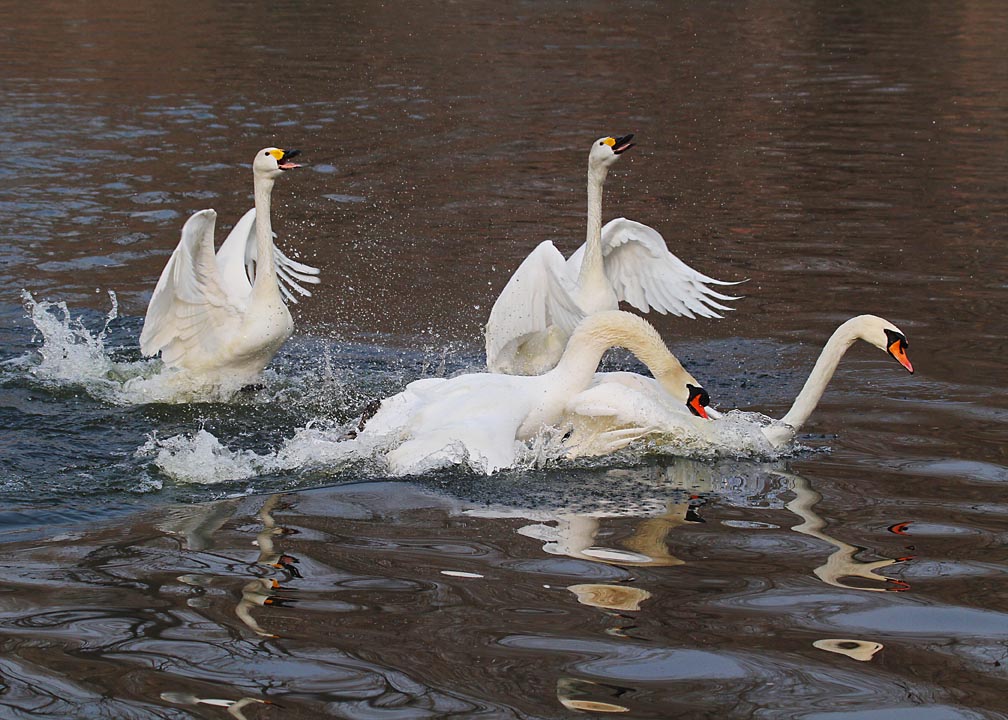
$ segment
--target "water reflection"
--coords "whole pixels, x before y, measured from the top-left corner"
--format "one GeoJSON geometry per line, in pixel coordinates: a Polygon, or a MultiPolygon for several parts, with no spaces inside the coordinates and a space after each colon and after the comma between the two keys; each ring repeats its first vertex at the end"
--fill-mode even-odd
{"type": "Polygon", "coordinates": [[[278,594],[286,590],[273,578],[257,578],[250,581],[243,586],[241,593],[241,598],[235,608],[235,614],[247,627],[260,636],[275,639],[281,637],[277,634],[265,631],[252,615],[251,610],[257,607],[281,607],[295,603],[296,599],[278,594]]]}
{"type": "Polygon", "coordinates": [[[630,711],[628,707],[597,698],[604,697],[615,699],[628,692],[628,688],[607,685],[581,679],[566,677],[562,677],[557,680],[556,692],[557,698],[563,706],[571,710],[587,712],[606,713],[621,713],[630,711]]]}
{"type": "Polygon", "coordinates": [[[578,584],[569,586],[566,588],[575,595],[580,603],[595,607],[621,611],[639,611],[643,602],[652,596],[650,592],[641,588],[627,586],[607,584],[578,584]]]}
{"type": "Polygon", "coordinates": [[[282,552],[277,546],[276,537],[294,534],[296,530],[278,525],[273,517],[271,512],[275,511],[284,495],[275,494],[268,497],[256,515],[262,524],[262,529],[257,535],[253,544],[259,547],[258,564],[284,571],[293,578],[303,577],[297,567],[300,560],[292,555],[282,552]]]}
{"type": "Polygon", "coordinates": [[[198,504],[190,506],[176,506],[169,509],[165,518],[156,524],[157,528],[163,532],[182,537],[185,550],[203,551],[213,547],[213,536],[234,514],[239,504],[237,500],[223,500],[215,502],[198,504]]]}
{"type": "Polygon", "coordinates": [[[623,566],[670,566],[681,565],[684,561],[669,552],[668,535],[676,528],[691,522],[702,522],[691,500],[676,502],[669,502],[665,513],[656,517],[641,519],[633,529],[630,536],[622,540],[623,548],[613,548],[600,545],[597,538],[604,529],[602,518],[594,515],[558,514],[547,521],[518,528],[517,533],[543,541],[543,550],[548,553],[623,566]]]}
{"type": "MultiPolygon", "coordinates": [[[[834,546],[826,561],[810,570],[814,576],[830,586],[870,592],[905,591],[910,587],[906,581],[881,575],[878,570],[912,559],[907,556],[868,561],[856,557],[868,549],[845,542],[826,531],[828,524],[814,509],[823,498],[806,477],[791,471],[785,462],[765,463],[742,461],[708,463],[679,458],[663,458],[658,463],[629,468],[616,468],[600,471],[576,498],[568,494],[552,502],[540,491],[526,499],[511,497],[512,506],[493,505],[465,508],[465,514],[487,517],[522,517],[537,521],[517,528],[516,533],[540,541],[545,553],[622,567],[675,567],[687,563],[671,550],[675,531],[691,527],[699,530],[707,522],[701,513],[703,506],[754,509],[774,512],[785,509],[804,521],[790,529],[834,546]],[[851,583],[854,578],[868,581],[869,585],[851,583]]],[[[720,525],[754,532],[778,527],[774,522],[723,519],[720,525]]],[[[890,531],[902,535],[909,523],[892,524],[890,531]]],[[[707,539],[716,548],[716,537],[707,539]]]]}
{"type": "MultiPolygon", "coordinates": [[[[854,555],[867,549],[849,544],[826,533],[827,522],[812,509],[823,497],[813,489],[807,479],[797,474],[777,471],[778,475],[788,480],[796,498],[785,505],[787,509],[802,518],[804,522],[791,528],[797,532],[822,540],[836,547],[825,563],[815,568],[812,572],[824,582],[830,585],[843,588],[873,592],[906,591],[911,586],[905,581],[880,575],[874,571],[911,559],[907,557],[869,561],[858,560],[854,555]],[[884,583],[887,587],[880,587],[853,585],[842,580],[857,577],[873,583],[884,583]]],[[[905,526],[905,522],[898,525],[905,526]]]]}
{"type": "MultiPolygon", "coordinates": [[[[286,528],[277,524],[272,514],[278,507],[283,496],[275,493],[265,500],[256,515],[262,526],[253,543],[259,547],[258,565],[284,572],[287,580],[303,577],[297,567],[299,559],[282,551],[277,546],[275,538],[294,533],[292,529],[286,528]]],[[[256,577],[245,584],[242,589],[241,598],[235,608],[235,614],[246,626],[258,635],[274,639],[280,637],[278,634],[266,631],[253,616],[251,611],[255,608],[274,608],[290,606],[297,602],[297,598],[285,593],[290,590],[282,586],[276,578],[268,577],[256,577]]]]}
{"type": "Polygon", "coordinates": [[[228,714],[240,720],[248,720],[242,710],[247,706],[253,704],[273,704],[268,700],[249,697],[244,697],[237,700],[233,700],[214,698],[201,698],[189,693],[177,692],[163,692],[160,696],[162,700],[176,704],[185,705],[206,705],[226,708],[228,714]]]}
{"type": "Polygon", "coordinates": [[[823,639],[813,642],[814,647],[826,651],[845,655],[859,661],[865,662],[869,661],[884,647],[881,642],[834,638],[832,639],[823,639]]]}

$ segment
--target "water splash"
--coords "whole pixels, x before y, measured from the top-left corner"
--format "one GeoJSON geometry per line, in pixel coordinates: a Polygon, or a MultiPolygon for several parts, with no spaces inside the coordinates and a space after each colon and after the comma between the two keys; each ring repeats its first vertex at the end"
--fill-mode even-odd
{"type": "Polygon", "coordinates": [[[214,484],[248,479],[268,472],[269,456],[261,456],[252,451],[234,451],[224,447],[213,434],[202,428],[191,436],[179,435],[159,440],[155,433],[134,453],[137,458],[149,458],[163,473],[177,482],[185,483],[214,484]]]}
{"type": "Polygon", "coordinates": [[[283,443],[277,450],[258,453],[252,450],[234,450],[227,447],[212,433],[204,428],[191,435],[183,434],[162,438],[153,433],[135,453],[135,457],[148,460],[164,474],[178,483],[215,484],[245,480],[267,475],[321,471],[332,473],[351,465],[371,465],[377,477],[382,467],[378,461],[384,448],[373,442],[352,437],[350,431],[352,425],[321,428],[308,425],[283,443]]]}
{"type": "Polygon", "coordinates": [[[97,400],[118,405],[132,405],[153,402],[188,402],[195,398],[205,399],[214,395],[215,389],[183,377],[181,373],[164,368],[160,360],[121,361],[114,358],[115,349],[107,347],[106,342],[111,324],[118,318],[118,302],[114,291],[108,290],[111,306],[100,329],[94,332],[86,326],[81,316],[73,317],[66,302],[36,301],[29,291],[23,289],[21,296],[24,307],[41,341],[34,353],[19,359],[19,363],[33,379],[48,388],[80,387],[97,400]]]}
{"type": "Polygon", "coordinates": [[[110,398],[121,384],[121,378],[138,374],[133,363],[115,363],[104,346],[110,325],[118,316],[118,302],[114,291],[108,291],[111,307],[100,330],[94,333],[86,327],[81,317],[72,317],[66,302],[36,301],[26,289],[21,291],[22,302],[42,341],[37,350],[39,361],[35,364],[30,364],[29,358],[22,358],[30,375],[43,384],[49,386],[83,386],[102,399],[110,398]]]}
{"type": "MultiPolygon", "coordinates": [[[[135,351],[135,346],[129,349],[109,347],[107,341],[112,323],[119,318],[115,291],[107,291],[112,305],[98,331],[89,329],[81,316],[73,316],[66,302],[36,301],[29,291],[23,290],[21,296],[24,307],[40,341],[34,351],[7,363],[48,389],[81,388],[96,400],[120,406],[129,406],[155,403],[178,404],[201,402],[232,402],[243,386],[193,376],[183,370],[168,368],[158,359],[122,360],[115,356],[135,351]]],[[[321,368],[309,368],[304,376],[290,377],[272,370],[263,372],[260,388],[265,391],[252,401],[287,403],[311,402],[319,411],[331,414],[354,400],[345,376],[333,367],[325,348],[320,356],[321,368]],[[308,390],[314,391],[312,399],[304,396],[308,390]]]]}
{"type": "MultiPolygon", "coordinates": [[[[135,452],[138,458],[147,458],[165,475],[179,483],[211,484],[247,480],[260,476],[319,473],[332,476],[352,467],[356,478],[379,478],[388,476],[389,466],[386,455],[407,439],[393,432],[381,435],[356,432],[356,419],[342,424],[330,421],[312,422],[297,431],[277,448],[263,452],[229,448],[204,427],[191,435],[184,434],[163,438],[153,435],[135,452]]],[[[564,428],[546,428],[528,441],[519,442],[514,464],[506,470],[518,472],[561,466],[568,470],[604,468],[615,465],[639,465],[655,457],[709,463],[725,459],[767,462],[790,456],[808,449],[796,444],[776,450],[767,442],[760,429],[767,419],[759,414],[732,411],[710,425],[702,434],[677,433],[652,436],[645,441],[608,455],[568,457],[564,428]]],[[[483,458],[460,443],[449,442],[409,469],[408,475],[424,475],[449,467],[461,469],[477,475],[487,474],[483,458]]]]}

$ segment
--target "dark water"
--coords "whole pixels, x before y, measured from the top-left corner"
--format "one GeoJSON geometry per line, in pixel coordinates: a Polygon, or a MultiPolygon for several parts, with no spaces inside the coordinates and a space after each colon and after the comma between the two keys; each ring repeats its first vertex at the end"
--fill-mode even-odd
{"type": "MultiPolygon", "coordinates": [[[[625,717],[1008,718],[1008,599],[1004,579],[1008,527],[1005,365],[1008,190],[1008,12],[1000,3],[709,3],[207,3],[195,5],[44,2],[28,10],[11,5],[0,28],[0,126],[6,151],[0,174],[0,532],[8,567],[0,597],[0,718],[570,717],[626,711],[625,717]],[[817,450],[781,462],[699,462],[646,454],[478,477],[458,471],[391,483],[374,464],[277,460],[300,428],[339,424],[414,378],[480,367],[482,324],[511,271],[544,238],[571,252],[583,239],[585,155],[592,138],[632,131],[639,143],[609,174],[604,211],[652,224],[691,265],[723,279],[749,279],[737,311],[721,322],[652,318],[679,356],[721,405],[783,414],[830,331],[846,317],[871,311],[907,332],[915,376],[865,344],[850,351],[801,440],[817,450]],[[224,231],[252,204],[247,164],[261,146],[300,147],[310,166],[276,187],[273,219],[283,247],[323,269],[320,292],[293,309],[298,329],[259,387],[229,403],[133,404],[121,395],[121,376],[143,367],[136,345],[148,297],[189,213],[214,206],[224,231]],[[39,300],[65,301],[88,330],[44,345],[22,306],[22,288],[39,300]],[[119,314],[105,326],[114,289],[119,314]]],[[[74,334],[53,307],[49,331],[74,334]]]]}

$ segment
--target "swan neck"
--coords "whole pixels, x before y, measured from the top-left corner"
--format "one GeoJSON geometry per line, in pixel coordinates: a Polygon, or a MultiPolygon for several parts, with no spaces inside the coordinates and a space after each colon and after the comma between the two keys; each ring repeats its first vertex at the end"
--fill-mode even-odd
{"type": "Polygon", "coordinates": [[[601,237],[602,219],[602,193],[606,172],[605,168],[589,168],[587,187],[587,228],[585,250],[579,275],[579,284],[584,286],[587,279],[604,280],[604,269],[601,237]]]}
{"type": "Polygon", "coordinates": [[[632,352],[652,373],[657,380],[675,397],[685,402],[688,395],[685,385],[689,382],[697,383],[670,352],[658,333],[652,326],[640,317],[621,311],[608,311],[593,315],[583,321],[572,335],[556,368],[556,372],[569,380],[571,384],[586,387],[590,383],[605,352],[612,347],[623,347],[632,352]]]}
{"type": "Polygon", "coordinates": [[[276,291],[277,287],[275,274],[274,250],[271,223],[271,194],[273,186],[273,180],[269,178],[254,177],[254,204],[256,212],[255,220],[256,266],[254,288],[268,287],[276,291]]]}
{"type": "Polygon", "coordinates": [[[841,359],[847,350],[861,335],[853,320],[844,323],[837,329],[826,343],[802,389],[797,396],[791,408],[781,420],[797,432],[806,421],[820,400],[841,359]]]}

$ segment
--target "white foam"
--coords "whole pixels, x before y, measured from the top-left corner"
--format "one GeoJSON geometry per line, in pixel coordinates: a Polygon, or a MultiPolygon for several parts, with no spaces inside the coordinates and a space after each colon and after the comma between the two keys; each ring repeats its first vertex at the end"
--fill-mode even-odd
{"type": "Polygon", "coordinates": [[[277,450],[258,453],[252,450],[233,450],[225,446],[215,435],[203,428],[191,435],[183,434],[162,438],[152,435],[135,453],[136,457],[147,458],[163,473],[177,482],[207,484],[238,481],[269,474],[323,470],[332,472],[351,464],[367,463],[380,458],[380,449],[375,444],[348,436],[348,429],[341,426],[323,430],[309,426],[300,430],[277,450]]]}
{"type": "Polygon", "coordinates": [[[178,482],[187,483],[212,484],[247,479],[268,472],[270,456],[261,456],[252,451],[234,451],[224,447],[214,435],[202,428],[192,436],[181,435],[160,439],[153,435],[135,453],[136,457],[148,458],[165,474],[178,482]]]}
{"type": "MultiPolygon", "coordinates": [[[[8,364],[22,369],[36,381],[49,388],[80,387],[97,400],[121,406],[155,403],[228,402],[242,386],[228,381],[228,377],[212,381],[195,377],[184,371],[165,367],[159,359],[119,361],[112,356],[117,351],[106,346],[107,335],[111,323],[118,318],[118,306],[115,291],[108,291],[112,306],[100,330],[94,331],[87,328],[80,316],[74,318],[65,302],[36,301],[28,291],[22,291],[23,304],[42,341],[34,352],[8,364]]],[[[267,371],[262,378],[272,399],[283,401],[291,393],[290,379],[267,371]]],[[[324,375],[321,380],[313,373],[313,384],[323,383],[323,390],[332,395],[334,378],[324,375]]]]}

